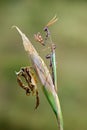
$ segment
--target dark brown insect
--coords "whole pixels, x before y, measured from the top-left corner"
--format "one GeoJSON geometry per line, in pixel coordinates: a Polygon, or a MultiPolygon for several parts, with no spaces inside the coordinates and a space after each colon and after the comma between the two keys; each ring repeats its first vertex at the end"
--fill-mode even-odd
{"type": "Polygon", "coordinates": [[[19,72],[16,72],[17,77],[17,81],[20,87],[24,89],[26,91],[26,95],[30,95],[30,93],[37,95],[36,96],[36,103],[35,110],[39,105],[39,99],[37,87],[36,83],[36,81],[37,83],[36,78],[34,74],[31,70],[31,67],[22,67],[19,72]],[[24,78],[27,84],[27,85],[24,84],[21,78],[23,77],[24,78]]]}

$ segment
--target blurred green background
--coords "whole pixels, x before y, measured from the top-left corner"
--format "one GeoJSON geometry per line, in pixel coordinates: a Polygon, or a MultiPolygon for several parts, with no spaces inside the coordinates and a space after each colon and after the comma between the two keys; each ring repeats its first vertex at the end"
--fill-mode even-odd
{"type": "Polygon", "coordinates": [[[29,65],[29,60],[27,55],[24,50],[21,38],[16,30],[10,28],[14,25],[17,25],[30,39],[42,57],[44,58],[46,52],[42,51],[43,47],[36,43],[33,38],[34,33],[37,33],[39,30],[41,33],[44,26],[56,13],[59,19],[53,26],[49,28],[51,29],[52,37],[57,46],[56,51],[57,62],[58,82],[58,88],[59,96],[63,113],[64,123],[64,130],[87,130],[87,1],[85,0],[26,0],[1,0],[0,3],[0,130],[45,130],[57,130],[57,122],[55,116],[44,95],[41,90],[41,86],[39,84],[40,98],[40,105],[38,109],[34,111],[35,103],[35,97],[29,96],[31,97],[26,96],[24,91],[19,87],[16,81],[16,77],[15,72],[19,70],[21,66],[25,66],[29,65]]]}

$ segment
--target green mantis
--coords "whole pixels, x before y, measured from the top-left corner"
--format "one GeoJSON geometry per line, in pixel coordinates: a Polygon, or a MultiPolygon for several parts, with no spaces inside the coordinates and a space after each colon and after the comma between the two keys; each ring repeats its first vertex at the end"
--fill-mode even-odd
{"type": "Polygon", "coordinates": [[[55,44],[53,44],[51,37],[50,30],[49,32],[49,27],[57,21],[58,19],[56,16],[56,14],[46,25],[44,28],[44,32],[46,33],[45,38],[45,40],[43,39],[39,31],[38,33],[34,35],[35,40],[45,46],[45,42],[49,37],[50,41],[51,47],[50,46],[51,52],[50,54],[45,57],[48,59],[50,59],[50,67],[52,70],[52,75],[53,83],[55,87],[55,88],[57,92],[57,80],[56,67],[56,63],[55,52],[55,48],[56,48],[55,44]]]}

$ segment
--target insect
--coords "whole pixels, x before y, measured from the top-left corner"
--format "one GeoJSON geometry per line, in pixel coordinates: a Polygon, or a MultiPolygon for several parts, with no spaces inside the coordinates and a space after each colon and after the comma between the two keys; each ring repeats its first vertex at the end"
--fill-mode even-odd
{"type": "Polygon", "coordinates": [[[36,97],[36,103],[35,110],[39,105],[39,99],[37,87],[36,82],[37,82],[34,74],[31,70],[31,67],[22,67],[19,72],[16,72],[17,77],[17,81],[20,87],[24,89],[26,91],[26,95],[30,95],[31,92],[33,96],[35,93],[36,97]],[[27,85],[24,84],[22,80],[22,78],[24,78],[27,84],[27,85]]]}
{"type": "Polygon", "coordinates": [[[55,23],[58,19],[57,20],[56,14],[47,24],[44,29],[44,30],[46,33],[45,39],[42,38],[44,37],[42,37],[40,32],[39,32],[36,34],[34,34],[34,39],[38,42],[45,46],[45,42],[49,36],[50,35],[50,31],[49,31],[48,27],[55,23]]]}
{"type": "Polygon", "coordinates": [[[47,24],[44,29],[44,30],[46,33],[46,39],[45,37],[46,41],[49,36],[50,34],[50,32],[48,28],[50,26],[55,23],[58,19],[56,16],[56,14],[47,24]]]}
{"type": "Polygon", "coordinates": [[[45,45],[44,42],[44,41],[39,31],[37,34],[34,34],[34,38],[35,40],[43,45],[45,45]]]}

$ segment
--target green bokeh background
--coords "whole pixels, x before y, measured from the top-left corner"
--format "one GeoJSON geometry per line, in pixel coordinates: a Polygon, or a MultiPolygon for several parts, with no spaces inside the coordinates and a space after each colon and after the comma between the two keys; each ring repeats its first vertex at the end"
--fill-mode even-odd
{"type": "Polygon", "coordinates": [[[28,66],[30,63],[27,55],[24,50],[21,39],[19,35],[15,29],[11,29],[12,25],[17,25],[30,39],[40,54],[44,58],[46,52],[44,52],[42,47],[34,41],[33,37],[34,33],[40,31],[41,33],[44,26],[56,13],[59,19],[58,22],[51,27],[52,38],[56,44],[57,69],[58,77],[58,90],[63,114],[64,122],[64,130],[87,130],[87,1],[85,0],[26,0],[1,0],[0,3],[0,130],[57,130],[57,122],[55,116],[44,95],[41,89],[41,85],[39,85],[40,105],[38,109],[34,111],[35,103],[35,97],[29,96],[31,97],[26,96],[24,91],[19,87],[16,81],[16,77],[15,72],[19,70],[21,66],[28,66]]]}

